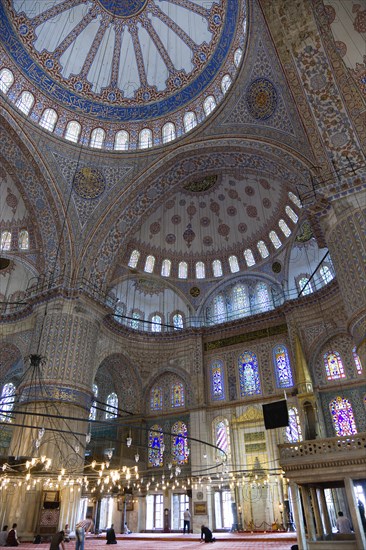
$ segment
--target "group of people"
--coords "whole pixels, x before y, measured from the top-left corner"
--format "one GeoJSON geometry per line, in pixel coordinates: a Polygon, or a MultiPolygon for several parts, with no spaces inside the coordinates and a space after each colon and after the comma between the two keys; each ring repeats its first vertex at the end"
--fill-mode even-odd
{"type": "Polygon", "coordinates": [[[15,522],[10,530],[8,530],[8,525],[3,525],[3,529],[0,533],[0,546],[10,546],[14,547],[19,545],[20,543],[19,539],[18,538],[16,528],[17,530],[17,525],[15,522]]]}

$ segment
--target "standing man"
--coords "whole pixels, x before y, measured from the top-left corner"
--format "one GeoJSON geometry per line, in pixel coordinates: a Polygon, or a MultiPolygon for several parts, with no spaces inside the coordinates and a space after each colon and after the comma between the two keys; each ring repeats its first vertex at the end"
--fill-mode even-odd
{"type": "Polygon", "coordinates": [[[190,531],[190,525],[191,515],[188,508],[187,508],[184,513],[184,521],[183,534],[185,534],[187,528],[187,532],[189,535],[190,531]]]}
{"type": "Polygon", "coordinates": [[[338,511],[338,518],[336,522],[336,526],[339,533],[344,534],[348,534],[352,533],[351,524],[350,520],[345,516],[344,515],[342,511],[338,511]]]}
{"type": "Polygon", "coordinates": [[[90,532],[94,527],[94,522],[91,516],[87,516],[85,520],[80,521],[76,526],[75,529],[76,541],[75,550],[84,550],[84,548],[85,534],[90,532]]]}

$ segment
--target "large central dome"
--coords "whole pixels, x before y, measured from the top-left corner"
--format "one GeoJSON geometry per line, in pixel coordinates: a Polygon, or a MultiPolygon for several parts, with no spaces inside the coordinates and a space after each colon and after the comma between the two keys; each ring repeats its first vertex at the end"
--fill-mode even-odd
{"type": "Polygon", "coordinates": [[[99,0],[100,3],[106,11],[107,11],[113,16],[125,18],[131,17],[139,13],[146,5],[148,0],[99,0]]]}

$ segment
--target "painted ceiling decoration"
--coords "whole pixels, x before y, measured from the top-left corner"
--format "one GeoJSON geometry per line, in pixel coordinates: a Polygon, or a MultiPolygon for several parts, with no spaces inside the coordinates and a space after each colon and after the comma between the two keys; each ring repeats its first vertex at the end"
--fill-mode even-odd
{"type": "MultiPolygon", "coordinates": [[[[244,26],[237,23],[243,18],[245,2],[236,0],[132,0],[121,2],[102,0],[52,0],[46,3],[24,2],[20,0],[9,0],[0,6],[0,29],[7,52],[30,82],[57,105],[75,113],[106,121],[136,122],[153,120],[184,108],[198,98],[212,85],[219,84],[223,76],[222,69],[234,47],[244,47],[244,26]]],[[[230,73],[236,72],[233,56],[231,56],[230,73]]]]}

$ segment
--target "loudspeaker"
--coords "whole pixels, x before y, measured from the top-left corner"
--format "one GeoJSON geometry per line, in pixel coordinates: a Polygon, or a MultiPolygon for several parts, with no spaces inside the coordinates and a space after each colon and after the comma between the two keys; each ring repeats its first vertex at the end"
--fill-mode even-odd
{"type": "Polygon", "coordinates": [[[192,498],[192,489],[187,489],[186,491],[186,495],[190,498],[192,498]]]}
{"type": "Polygon", "coordinates": [[[287,400],[281,400],[273,403],[262,405],[265,427],[267,429],[274,429],[280,427],[286,427],[289,425],[289,421],[287,405],[287,400]]]}

